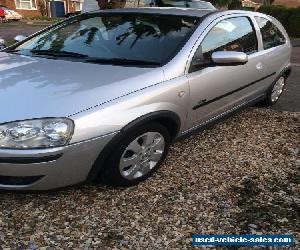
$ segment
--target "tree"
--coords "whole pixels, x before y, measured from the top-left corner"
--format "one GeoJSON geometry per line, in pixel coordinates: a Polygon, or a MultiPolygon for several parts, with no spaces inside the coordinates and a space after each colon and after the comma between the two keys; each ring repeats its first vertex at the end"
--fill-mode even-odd
{"type": "Polygon", "coordinates": [[[110,0],[112,1],[106,0],[97,0],[98,3],[100,8],[103,9],[111,9],[120,8],[124,8],[126,4],[126,0],[110,0]]]}
{"type": "Polygon", "coordinates": [[[47,7],[47,2],[46,4],[45,0],[39,0],[37,1],[38,9],[39,9],[42,16],[47,16],[48,12],[47,9],[46,5],[47,7]]]}
{"type": "Polygon", "coordinates": [[[263,0],[263,5],[272,5],[274,1],[275,0],[263,0]]]}
{"type": "Polygon", "coordinates": [[[242,1],[240,0],[205,0],[209,2],[210,2],[215,6],[221,8],[223,7],[231,9],[238,9],[242,7],[242,1]]]}
{"type": "Polygon", "coordinates": [[[241,9],[242,7],[242,2],[239,0],[232,0],[230,4],[228,5],[228,9],[241,9]]]}

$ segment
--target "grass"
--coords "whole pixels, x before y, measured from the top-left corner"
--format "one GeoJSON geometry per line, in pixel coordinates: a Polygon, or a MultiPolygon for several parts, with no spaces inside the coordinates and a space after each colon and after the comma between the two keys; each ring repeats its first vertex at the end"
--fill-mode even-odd
{"type": "Polygon", "coordinates": [[[13,40],[7,40],[6,42],[6,46],[10,46],[16,42],[13,40]]]}
{"type": "Polygon", "coordinates": [[[28,18],[23,19],[23,20],[28,21],[35,21],[39,22],[37,21],[50,22],[58,22],[63,20],[66,19],[62,17],[62,18],[60,17],[54,18],[42,16],[40,17],[39,15],[38,17],[34,17],[28,18]]]}
{"type": "Polygon", "coordinates": [[[6,23],[1,23],[0,25],[0,29],[3,28],[22,28],[26,29],[28,27],[45,27],[56,23],[64,20],[64,18],[43,18],[45,19],[37,18],[34,19],[28,18],[24,19],[20,20],[22,21],[14,21],[6,23]]]}
{"type": "Polygon", "coordinates": [[[34,22],[30,23],[22,22],[16,22],[12,23],[4,23],[0,24],[0,29],[5,28],[3,29],[15,28],[19,28],[26,29],[28,27],[46,27],[55,23],[56,22],[34,22]]]}

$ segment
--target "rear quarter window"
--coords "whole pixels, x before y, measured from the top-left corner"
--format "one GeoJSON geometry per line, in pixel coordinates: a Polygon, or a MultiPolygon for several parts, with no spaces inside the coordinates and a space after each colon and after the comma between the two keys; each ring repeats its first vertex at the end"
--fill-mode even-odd
{"type": "Polygon", "coordinates": [[[265,49],[269,49],[273,47],[276,47],[280,45],[285,44],[286,40],[284,36],[277,26],[267,19],[262,17],[255,17],[256,20],[259,26],[261,32],[263,43],[264,50],[265,49]]]}

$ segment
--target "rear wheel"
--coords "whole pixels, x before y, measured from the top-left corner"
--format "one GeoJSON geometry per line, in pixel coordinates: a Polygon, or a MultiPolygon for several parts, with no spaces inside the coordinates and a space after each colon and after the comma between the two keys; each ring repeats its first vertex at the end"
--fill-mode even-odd
{"type": "Polygon", "coordinates": [[[269,106],[270,106],[274,104],[278,101],[284,90],[286,83],[286,78],[283,76],[282,76],[276,80],[276,81],[271,87],[267,93],[267,96],[265,100],[265,104],[269,106]]]}
{"type": "Polygon", "coordinates": [[[132,186],[146,179],[156,171],[163,161],[167,154],[170,143],[170,136],[168,131],[165,127],[158,123],[152,123],[133,130],[130,130],[120,141],[117,148],[112,153],[106,162],[104,171],[101,174],[101,179],[106,183],[115,186],[132,186]]]}

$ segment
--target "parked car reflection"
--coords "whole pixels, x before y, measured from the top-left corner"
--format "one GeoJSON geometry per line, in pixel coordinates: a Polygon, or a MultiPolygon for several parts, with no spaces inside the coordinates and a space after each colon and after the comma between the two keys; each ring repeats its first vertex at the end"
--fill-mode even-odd
{"type": "Polygon", "coordinates": [[[21,15],[15,11],[8,8],[2,5],[0,5],[0,22],[17,21],[22,19],[22,15],[21,15]]]}

